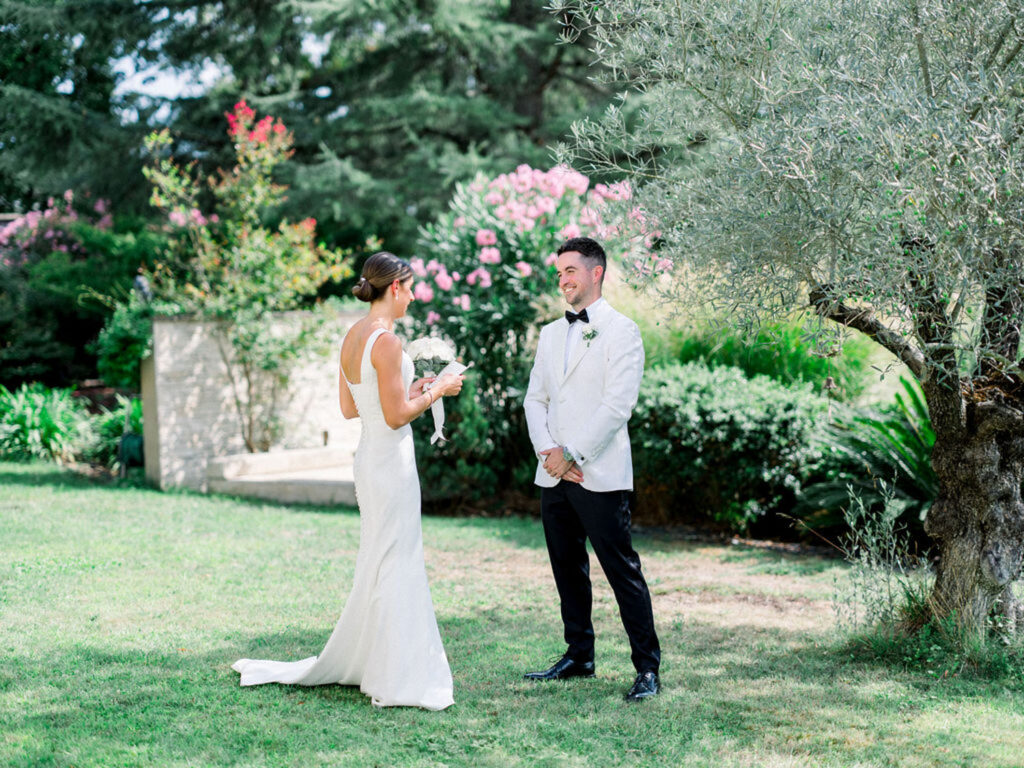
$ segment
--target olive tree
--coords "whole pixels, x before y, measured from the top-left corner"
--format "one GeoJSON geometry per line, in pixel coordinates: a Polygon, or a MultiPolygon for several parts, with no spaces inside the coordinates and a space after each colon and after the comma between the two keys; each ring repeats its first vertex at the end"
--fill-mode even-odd
{"type": "Polygon", "coordinates": [[[638,188],[635,200],[647,217],[657,219],[660,254],[675,261],[675,281],[660,287],[675,298],[686,292],[717,298],[743,319],[808,308],[829,327],[858,330],[895,354],[923,385],[936,435],[933,460],[941,491],[925,522],[940,555],[930,605],[936,618],[952,617],[971,635],[980,633],[994,610],[1012,624],[1022,616],[1011,585],[1020,576],[1024,557],[1024,384],[1021,369],[1024,225],[1024,7],[1011,0],[825,0],[812,4],[797,0],[573,0],[552,9],[564,20],[567,42],[585,30],[597,57],[630,89],[626,98],[642,102],[639,120],[627,121],[621,105],[597,120],[577,124],[569,154],[580,165],[626,173],[638,188]]]}

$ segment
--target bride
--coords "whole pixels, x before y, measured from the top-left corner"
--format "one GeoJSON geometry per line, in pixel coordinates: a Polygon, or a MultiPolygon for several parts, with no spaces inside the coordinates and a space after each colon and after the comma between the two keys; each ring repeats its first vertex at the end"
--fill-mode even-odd
{"type": "Polygon", "coordinates": [[[241,674],[241,686],[276,683],[310,686],[328,684],[358,685],[375,706],[414,706],[438,711],[453,704],[453,681],[435,618],[424,563],[420,515],[420,493],[410,422],[430,408],[436,398],[460,393],[463,377],[448,375],[438,380],[420,379],[413,383],[413,364],[392,331],[395,319],[402,317],[412,300],[413,271],[408,263],[388,252],[371,255],[353,292],[360,299],[370,303],[368,314],[353,325],[342,342],[339,381],[341,411],[346,418],[360,417],[362,430],[354,465],[356,493],[360,514],[360,543],[351,593],[335,628],[320,655],[295,662],[242,659],[231,666],[241,674]]]}

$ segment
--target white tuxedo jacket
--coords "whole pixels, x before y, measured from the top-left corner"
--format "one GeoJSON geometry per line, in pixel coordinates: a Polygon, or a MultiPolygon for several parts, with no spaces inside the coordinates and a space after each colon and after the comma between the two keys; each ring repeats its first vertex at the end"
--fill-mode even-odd
{"type": "MultiPolygon", "coordinates": [[[[524,404],[530,439],[536,453],[557,446],[568,446],[581,457],[580,468],[584,475],[583,488],[593,491],[633,490],[632,460],[627,424],[637,400],[644,367],[644,353],[638,325],[602,301],[592,312],[588,307],[591,322],[582,326],[585,337],[578,340],[569,362],[565,365],[565,351],[569,324],[564,317],[543,326],[524,404]]],[[[534,482],[541,487],[552,487],[559,482],[544,470],[541,456],[534,482]]]]}

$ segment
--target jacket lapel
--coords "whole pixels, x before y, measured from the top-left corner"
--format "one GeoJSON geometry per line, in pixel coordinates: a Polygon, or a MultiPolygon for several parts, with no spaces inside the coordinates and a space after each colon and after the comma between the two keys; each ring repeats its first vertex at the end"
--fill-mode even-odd
{"type": "MultiPolygon", "coordinates": [[[[573,351],[572,356],[565,367],[561,381],[564,382],[569,376],[589,350],[591,345],[596,341],[596,337],[589,341],[583,337],[579,339],[573,351]]],[[[563,336],[562,347],[562,360],[564,360],[564,356],[566,339],[563,336]]],[[[598,330],[592,324],[589,329],[598,330]]]]}
{"type": "Polygon", "coordinates": [[[567,336],[569,324],[566,320],[562,319],[557,326],[553,345],[554,347],[551,363],[555,368],[557,381],[562,381],[564,377],[565,365],[565,350],[567,342],[567,336]]]}

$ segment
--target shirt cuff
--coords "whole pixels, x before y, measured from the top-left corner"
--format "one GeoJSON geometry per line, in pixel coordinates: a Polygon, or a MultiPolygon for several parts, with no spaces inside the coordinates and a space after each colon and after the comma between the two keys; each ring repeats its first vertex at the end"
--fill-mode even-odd
{"type": "Polygon", "coordinates": [[[565,454],[572,457],[576,464],[582,467],[586,460],[577,451],[567,444],[562,448],[565,454]]]}

